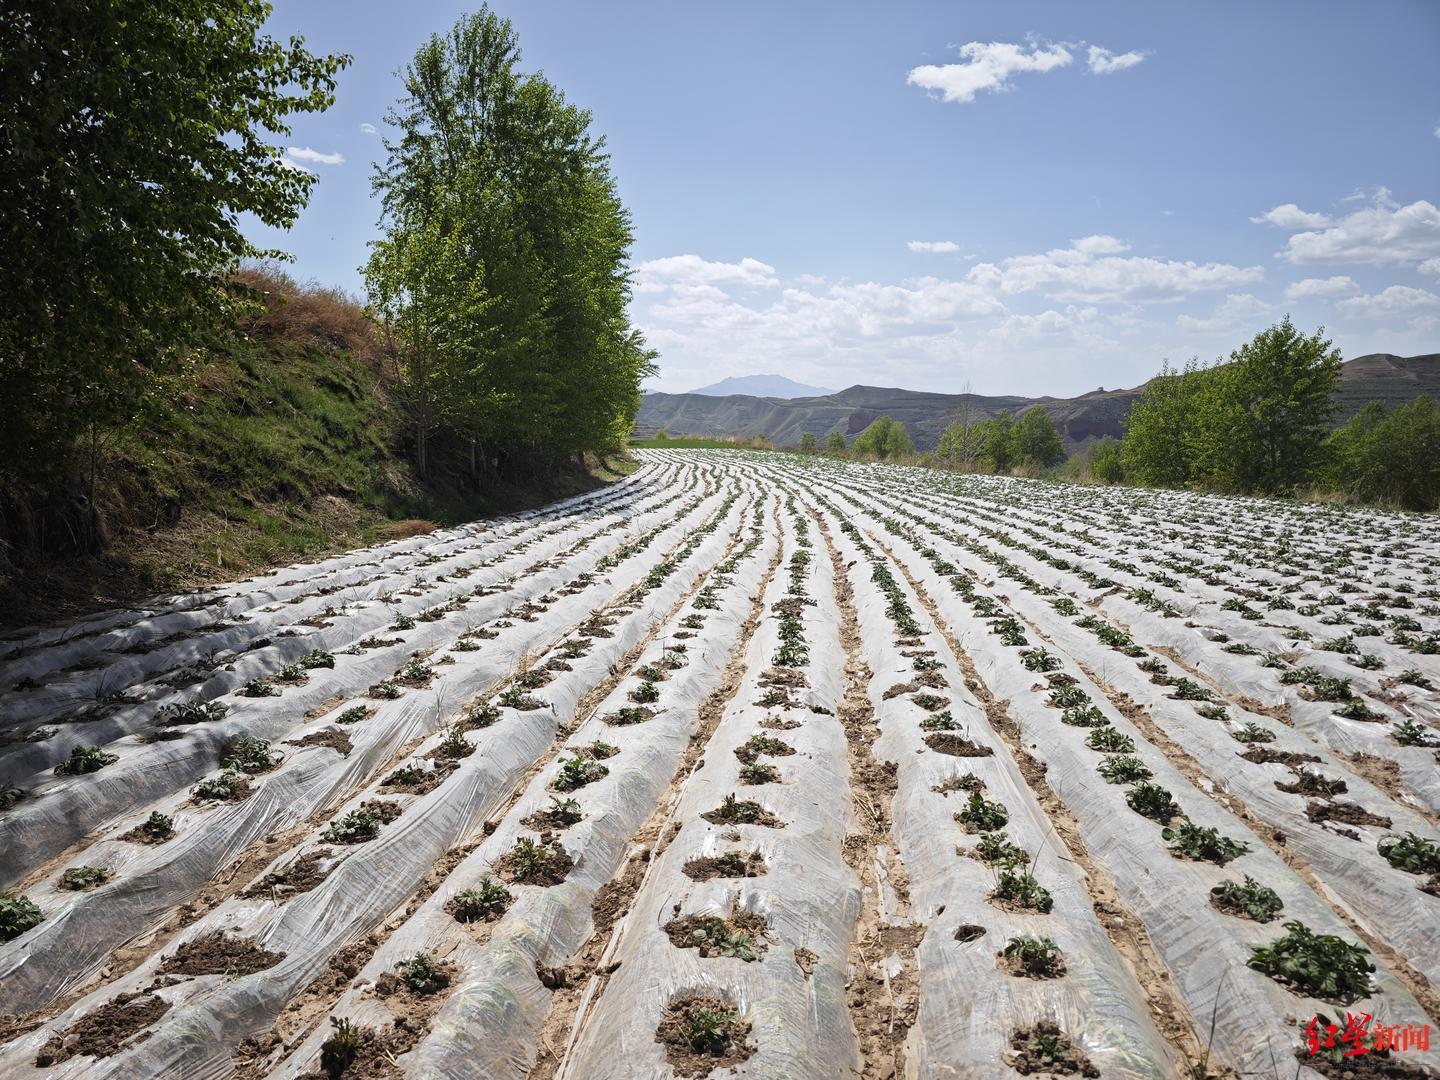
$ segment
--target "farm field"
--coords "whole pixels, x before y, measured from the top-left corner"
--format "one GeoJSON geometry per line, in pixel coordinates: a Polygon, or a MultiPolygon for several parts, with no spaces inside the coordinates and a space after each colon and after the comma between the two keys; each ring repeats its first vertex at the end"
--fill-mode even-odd
{"type": "Polygon", "coordinates": [[[30,1077],[976,1077],[1433,1076],[1439,1050],[1412,1045],[1440,1016],[1440,537],[1434,516],[941,473],[752,450],[639,449],[640,468],[621,483],[538,510],[385,544],[199,593],[0,640],[0,1077],[30,1077]],[[1363,1057],[1345,1057],[1345,1015],[1369,1018],[1363,1057]],[[1340,1030],[1312,1056],[1305,1029],[1316,1016],[1340,1030]]]}

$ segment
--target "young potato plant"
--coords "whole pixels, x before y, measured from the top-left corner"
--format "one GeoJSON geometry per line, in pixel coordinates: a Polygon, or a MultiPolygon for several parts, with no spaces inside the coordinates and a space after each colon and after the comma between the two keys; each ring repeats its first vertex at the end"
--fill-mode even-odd
{"type": "Polygon", "coordinates": [[[1032,978],[1054,978],[1063,975],[1066,970],[1063,954],[1057,944],[1048,937],[1037,937],[1026,935],[1019,935],[1010,938],[998,955],[1006,969],[1016,975],[1032,978]]]}
{"type": "Polygon", "coordinates": [[[1133,754],[1136,748],[1133,738],[1112,727],[1108,726],[1092,730],[1086,740],[1086,745],[1091,749],[1107,754],[1133,754]]]}
{"type": "Polygon", "coordinates": [[[1152,774],[1142,760],[1132,754],[1120,754],[1106,757],[1097,767],[1097,771],[1109,784],[1125,784],[1149,780],[1152,774]]]}
{"type": "Polygon", "coordinates": [[[469,888],[456,893],[447,908],[458,922],[492,921],[502,915],[512,899],[512,895],[504,885],[485,875],[476,887],[469,888]]]}
{"type": "Polygon", "coordinates": [[[584,756],[577,755],[563,760],[551,785],[555,791],[566,792],[576,790],[608,775],[610,769],[600,762],[584,756]]]}
{"type": "Polygon", "coordinates": [[[1196,861],[1208,861],[1222,866],[1251,850],[1248,844],[1222,836],[1216,828],[1199,826],[1186,818],[1180,825],[1162,830],[1162,837],[1176,856],[1196,861]]]}
{"type": "Polygon", "coordinates": [[[1283,908],[1283,902],[1275,891],[1245,875],[1242,883],[1227,881],[1211,889],[1211,904],[1220,910],[1232,915],[1263,923],[1272,921],[1283,908]]]}
{"type": "Polygon", "coordinates": [[[70,756],[54,768],[54,774],[61,776],[75,776],[93,773],[119,760],[118,755],[95,746],[78,745],[72,748],[70,756]]]}
{"type": "Polygon", "coordinates": [[[1403,836],[1390,835],[1382,838],[1377,845],[1378,853],[1393,867],[1410,873],[1423,874],[1427,873],[1440,874],[1440,844],[1408,832],[1403,836]]]}
{"type": "Polygon", "coordinates": [[[1130,788],[1125,795],[1127,805],[1138,814],[1166,826],[1175,817],[1181,815],[1181,810],[1169,791],[1160,785],[1149,781],[1140,781],[1130,788]]]}
{"type": "Polygon", "coordinates": [[[1016,866],[1001,870],[992,897],[1014,907],[1030,909],[1046,915],[1053,909],[1053,900],[1050,894],[1029,871],[1016,866]]]}
{"type": "Polygon", "coordinates": [[[1375,969],[1366,950],[1335,935],[1316,935],[1301,921],[1284,923],[1285,935],[1268,946],[1254,946],[1247,966],[1263,973],[1300,995],[1347,1005],[1371,993],[1371,974],[1375,969]]]}
{"type": "Polygon", "coordinates": [[[21,935],[41,923],[44,917],[39,907],[23,895],[4,890],[0,892],[0,942],[7,942],[21,935]]]}
{"type": "Polygon", "coordinates": [[[1002,829],[1008,822],[1008,809],[1001,803],[987,800],[978,792],[971,792],[966,805],[956,816],[956,820],[963,824],[969,832],[983,832],[987,833],[1002,829]]]}
{"type": "Polygon", "coordinates": [[[232,743],[221,760],[221,766],[227,770],[240,771],[253,774],[266,772],[274,768],[281,759],[281,754],[271,752],[271,745],[268,741],[243,735],[232,743]]]}

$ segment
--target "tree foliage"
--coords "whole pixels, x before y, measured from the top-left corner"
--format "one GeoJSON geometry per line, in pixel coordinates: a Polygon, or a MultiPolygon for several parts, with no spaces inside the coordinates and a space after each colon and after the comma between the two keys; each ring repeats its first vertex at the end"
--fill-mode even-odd
{"type": "Polygon", "coordinates": [[[799,444],[800,452],[812,454],[816,452],[817,448],[817,440],[814,433],[807,431],[802,433],[799,444]]]}
{"type": "Polygon", "coordinates": [[[1063,462],[1066,456],[1060,436],[1049,413],[1043,407],[1035,406],[1024,412],[1010,433],[1011,455],[1017,465],[1038,469],[1049,469],[1063,462]]]}
{"type": "Polygon", "coordinates": [[[1015,463],[1012,435],[1014,422],[1009,413],[1003,410],[981,425],[980,444],[980,463],[986,471],[999,474],[1008,474],[1015,463]]]}
{"type": "Polygon", "coordinates": [[[826,437],[825,444],[826,450],[832,452],[844,452],[848,445],[845,434],[840,431],[836,430],[828,433],[826,437]]]}
{"type": "Polygon", "coordinates": [[[914,444],[908,432],[902,423],[888,416],[882,416],[865,429],[854,441],[852,449],[857,453],[885,460],[913,452],[914,444]]]}
{"type": "Polygon", "coordinates": [[[432,443],[470,455],[472,472],[517,455],[541,459],[620,446],[639,408],[639,382],[651,369],[652,354],[628,322],[630,219],[619,198],[602,137],[590,133],[591,114],[573,105],[542,74],[521,72],[518,40],[510,22],[484,8],[424,43],[403,73],[404,95],[388,113],[387,158],[373,178],[383,206],[382,231],[365,270],[369,298],[399,347],[403,386],[413,419],[416,460],[422,472],[430,467],[432,443]]]}
{"type": "Polygon", "coordinates": [[[1326,461],[1321,473],[1322,485],[1362,500],[1388,503],[1412,510],[1440,509],[1440,406],[1424,395],[1391,411],[1382,403],[1374,402],[1329,436],[1325,447],[1326,461]]]}
{"type": "Polygon", "coordinates": [[[0,185],[6,205],[0,224],[0,395],[7,413],[0,431],[0,473],[50,483],[63,480],[77,434],[133,420],[191,353],[233,325],[238,300],[230,282],[242,259],[265,255],[242,236],[238,220],[246,213],[275,228],[291,225],[316,178],[282,162],[282,152],[265,138],[289,134],[288,116],[327,109],[346,57],[312,55],[298,37],[280,43],[260,32],[271,6],[259,0],[136,0],[123,4],[18,0],[0,21],[0,185]]]}
{"type": "Polygon", "coordinates": [[[1339,376],[1341,357],[1320,330],[1306,337],[1286,318],[1231,354],[1228,361],[1204,368],[1193,360],[1178,372],[1167,365],[1129,412],[1121,454],[1125,476],[1134,483],[1164,486],[1195,485],[1222,491],[1272,494],[1292,492],[1314,481],[1322,462],[1326,428],[1334,411],[1333,397],[1339,376]]]}

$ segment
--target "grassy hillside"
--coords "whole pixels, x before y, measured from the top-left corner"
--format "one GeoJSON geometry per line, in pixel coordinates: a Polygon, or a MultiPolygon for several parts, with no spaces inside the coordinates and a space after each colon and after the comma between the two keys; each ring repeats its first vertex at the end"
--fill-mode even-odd
{"type": "Polygon", "coordinates": [[[528,505],[597,485],[619,474],[600,461],[542,475],[475,481],[443,466],[422,482],[409,461],[405,426],[388,388],[388,358],[357,305],[334,291],[298,285],[271,271],[251,271],[247,279],[266,294],[266,312],[246,324],[232,349],[204,359],[178,393],[129,430],[100,434],[94,484],[94,518],[100,551],[76,551],[74,515],[88,512],[89,460],[82,447],[74,491],[13,493],[4,508],[0,574],[0,624],[14,625],[249,575],[257,570],[528,505]]]}

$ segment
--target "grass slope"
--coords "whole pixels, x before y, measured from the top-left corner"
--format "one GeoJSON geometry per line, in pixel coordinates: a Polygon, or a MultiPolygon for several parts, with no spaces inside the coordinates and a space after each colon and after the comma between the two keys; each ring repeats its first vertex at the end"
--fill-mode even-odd
{"type": "Polygon", "coordinates": [[[543,502],[603,484],[634,465],[593,462],[523,482],[488,480],[481,487],[450,476],[421,481],[405,454],[403,422],[386,388],[384,359],[356,306],[337,294],[302,286],[269,272],[253,274],[254,281],[289,299],[254,321],[228,355],[211,357],[188,387],[133,429],[112,434],[101,444],[95,499],[105,549],[97,555],[56,554],[65,545],[49,542],[0,564],[0,625],[20,625],[243,577],[264,569],[543,502]]]}

